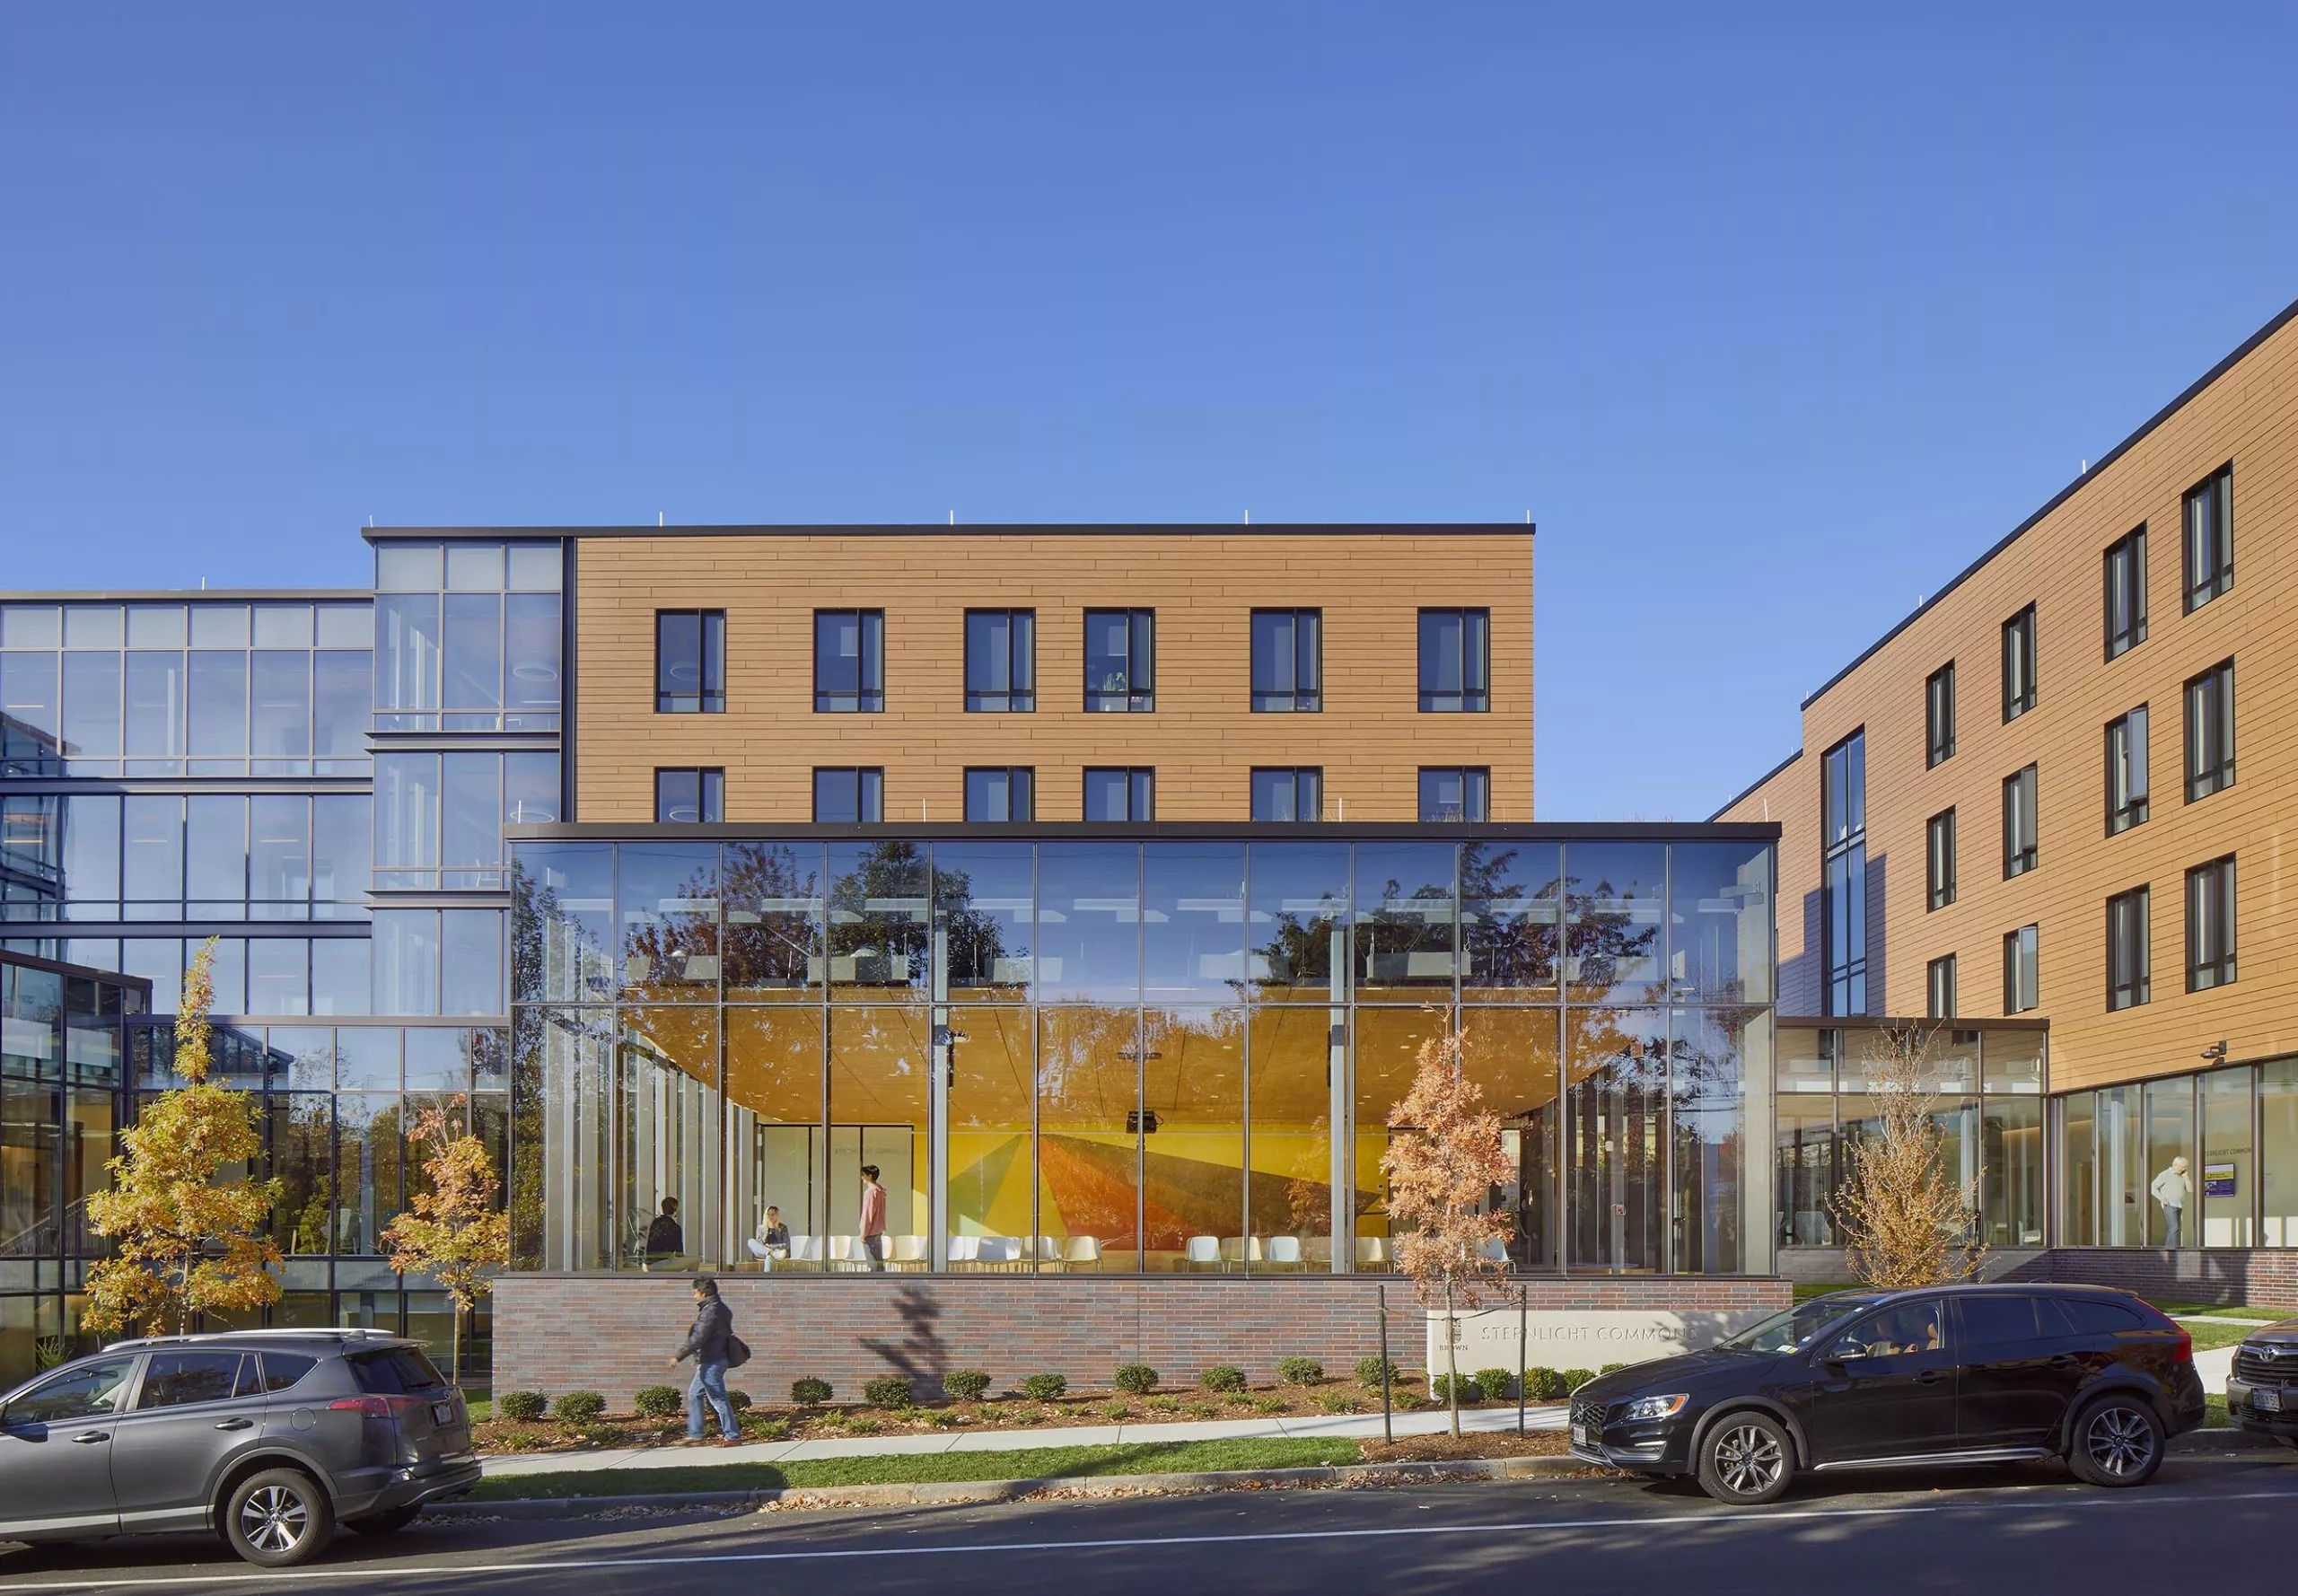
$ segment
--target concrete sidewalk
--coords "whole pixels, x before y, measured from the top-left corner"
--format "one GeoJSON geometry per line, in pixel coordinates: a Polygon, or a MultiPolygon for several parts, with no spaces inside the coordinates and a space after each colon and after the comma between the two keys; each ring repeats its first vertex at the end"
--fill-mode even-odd
{"type": "MultiPolygon", "coordinates": [[[[733,1447],[657,1446],[569,1453],[530,1454],[486,1458],[482,1468],[488,1478],[623,1469],[686,1468],[893,1454],[1012,1451],[1041,1448],[1268,1438],[1378,1438],[1381,1434],[1381,1416],[1373,1415],[1315,1415],[1166,1423],[1135,1423],[1012,1431],[952,1431],[828,1440],[753,1443],[733,1447]]],[[[1515,1408],[1463,1408],[1460,1417],[1463,1433],[1513,1432],[1517,1424],[1515,1408]]],[[[1394,1415],[1394,1434],[1400,1437],[1447,1433],[1450,1413],[1436,1408],[1394,1415]]],[[[1524,1413],[1528,1431],[1557,1431],[1566,1426],[1566,1408],[1561,1405],[1532,1405],[1524,1413]]]]}

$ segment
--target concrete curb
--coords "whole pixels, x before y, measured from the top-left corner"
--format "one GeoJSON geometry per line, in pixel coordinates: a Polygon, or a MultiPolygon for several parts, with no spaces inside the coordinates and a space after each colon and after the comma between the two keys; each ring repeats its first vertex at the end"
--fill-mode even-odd
{"type": "Polygon", "coordinates": [[[1007,1501],[1053,1491],[1083,1496],[1120,1495],[1130,1492],[1385,1483],[1436,1478],[1499,1478],[1566,1474],[1592,1466],[1570,1456],[1531,1456],[1491,1460],[1350,1465],[1267,1469],[939,1482],[540,1499],[482,1500],[432,1504],[425,1512],[444,1517],[547,1519],[584,1516],[625,1508],[822,1507],[946,1505],[1007,1501]]]}

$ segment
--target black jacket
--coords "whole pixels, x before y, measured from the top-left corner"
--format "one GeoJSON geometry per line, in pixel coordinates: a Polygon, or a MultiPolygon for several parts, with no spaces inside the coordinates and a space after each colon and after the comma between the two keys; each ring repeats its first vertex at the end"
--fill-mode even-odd
{"type": "Polygon", "coordinates": [[[675,1356],[679,1359],[694,1356],[698,1365],[729,1362],[729,1344],[732,1336],[732,1314],[722,1299],[715,1296],[705,1300],[698,1307],[692,1328],[675,1356]]]}
{"type": "Polygon", "coordinates": [[[680,1255],[684,1252],[681,1226],[674,1216],[663,1215],[656,1216],[650,1223],[644,1242],[645,1256],[651,1259],[680,1255]]]}

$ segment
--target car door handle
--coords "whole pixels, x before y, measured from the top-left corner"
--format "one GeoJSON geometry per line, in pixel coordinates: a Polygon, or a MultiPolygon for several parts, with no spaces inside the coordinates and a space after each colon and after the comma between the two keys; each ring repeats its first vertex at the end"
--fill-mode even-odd
{"type": "Polygon", "coordinates": [[[2078,1360],[2074,1355],[2062,1353],[2052,1356],[2049,1360],[2049,1367],[2055,1370],[2064,1371],[2077,1366],[2078,1360]]]}
{"type": "Polygon", "coordinates": [[[102,1443],[109,1440],[109,1433],[99,1431],[87,1431],[75,1435],[72,1438],[75,1444],[90,1444],[102,1443]]]}
{"type": "Polygon", "coordinates": [[[253,1421],[244,1417],[236,1417],[216,1422],[214,1426],[217,1431],[237,1431],[252,1427],[253,1421]]]}
{"type": "Polygon", "coordinates": [[[1927,1385],[1937,1383],[1943,1376],[1944,1371],[1933,1369],[1924,1371],[1917,1374],[1916,1379],[1917,1383],[1927,1385]]]}

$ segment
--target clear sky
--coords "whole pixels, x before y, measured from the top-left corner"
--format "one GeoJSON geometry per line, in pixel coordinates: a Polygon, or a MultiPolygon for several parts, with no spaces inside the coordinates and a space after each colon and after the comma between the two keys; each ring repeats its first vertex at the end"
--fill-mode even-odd
{"type": "Polygon", "coordinates": [[[1539,519],[1539,802],[1544,818],[1701,817],[1794,745],[1799,698],[2298,294],[2298,7],[1693,5],[991,4],[958,5],[7,5],[0,38],[0,588],[364,583],[360,524],[803,521],[1539,519]]]}

